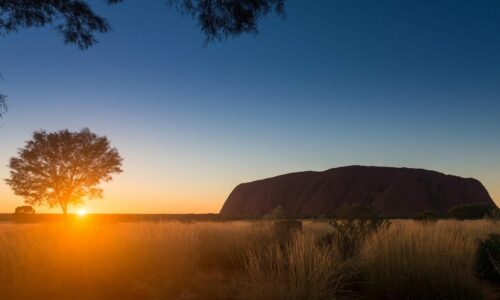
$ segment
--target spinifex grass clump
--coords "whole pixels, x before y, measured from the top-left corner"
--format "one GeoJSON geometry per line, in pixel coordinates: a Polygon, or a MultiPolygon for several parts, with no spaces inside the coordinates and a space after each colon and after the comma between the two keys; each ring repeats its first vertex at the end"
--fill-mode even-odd
{"type": "Polygon", "coordinates": [[[278,206],[269,213],[265,215],[262,219],[265,222],[270,222],[273,233],[277,242],[281,244],[289,241],[294,238],[294,236],[302,231],[302,222],[299,220],[291,218],[286,218],[285,212],[281,206],[278,206]]]}
{"type": "Polygon", "coordinates": [[[297,234],[294,238],[283,246],[277,243],[272,244],[263,249],[250,249],[246,256],[245,263],[246,267],[243,276],[240,299],[298,300],[305,299],[317,300],[335,299],[339,296],[347,293],[346,288],[354,272],[349,264],[340,259],[335,250],[317,246],[312,239],[301,234],[297,234]]]}
{"type": "Polygon", "coordinates": [[[497,281],[500,282],[500,234],[491,234],[488,238],[480,243],[477,251],[476,258],[476,265],[478,277],[485,280],[497,281]]]}
{"type": "Polygon", "coordinates": [[[294,236],[302,231],[302,223],[300,220],[290,219],[281,219],[279,220],[275,220],[273,226],[275,236],[276,235],[277,239],[287,241],[293,238],[294,236]]]}
{"type": "Polygon", "coordinates": [[[372,299],[407,299],[411,300],[440,299],[482,299],[481,290],[474,271],[474,256],[476,249],[475,237],[483,234],[479,231],[495,230],[488,223],[484,221],[473,228],[457,221],[440,221],[426,225],[412,221],[396,222],[387,230],[378,231],[365,243],[361,256],[362,269],[367,276],[368,292],[372,299]]]}
{"type": "Polygon", "coordinates": [[[388,220],[381,218],[371,205],[358,204],[356,205],[341,207],[338,212],[336,219],[328,221],[334,230],[326,234],[317,241],[319,245],[326,247],[335,247],[343,259],[349,259],[359,254],[362,245],[368,237],[380,229],[386,228],[391,224],[388,220]]]}

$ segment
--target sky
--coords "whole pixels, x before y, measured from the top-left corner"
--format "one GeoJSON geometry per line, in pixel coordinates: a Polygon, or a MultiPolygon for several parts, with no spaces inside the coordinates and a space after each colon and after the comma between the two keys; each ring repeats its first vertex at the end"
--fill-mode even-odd
{"type": "MultiPolygon", "coordinates": [[[[286,1],[286,17],[269,16],[259,24],[259,33],[204,45],[204,37],[193,20],[169,10],[159,1],[130,0],[110,8],[98,1],[91,1],[95,11],[111,23],[114,31],[98,36],[99,43],[85,52],[68,45],[50,28],[25,30],[0,38],[1,92],[8,95],[9,111],[0,121],[0,179],[9,177],[8,161],[32,134],[34,130],[80,129],[86,127],[99,134],[106,135],[124,158],[123,172],[104,185],[104,198],[89,201],[84,207],[91,213],[201,213],[218,212],[230,192],[237,184],[295,171],[321,170],[348,165],[368,165],[423,168],[481,180],[496,203],[500,205],[500,1],[473,1],[286,1]]],[[[2,180],[0,184],[0,212],[10,212],[23,203],[2,180]]],[[[39,212],[59,212],[40,207],[39,212]]]]}

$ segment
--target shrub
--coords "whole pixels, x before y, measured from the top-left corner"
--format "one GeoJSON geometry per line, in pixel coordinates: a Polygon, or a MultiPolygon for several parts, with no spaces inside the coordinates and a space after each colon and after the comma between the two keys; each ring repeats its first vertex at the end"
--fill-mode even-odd
{"type": "Polygon", "coordinates": [[[13,215],[13,221],[17,223],[29,223],[34,221],[32,217],[35,213],[34,207],[30,206],[19,206],[21,207],[16,207],[15,212],[13,215]]]}
{"type": "Polygon", "coordinates": [[[334,230],[320,238],[317,242],[322,246],[332,246],[336,248],[343,259],[348,259],[356,256],[359,252],[363,243],[368,237],[382,228],[386,228],[391,224],[388,220],[381,218],[371,205],[359,204],[340,208],[338,214],[338,219],[330,220],[329,223],[334,230]]]}
{"type": "Polygon", "coordinates": [[[31,206],[19,206],[21,207],[16,207],[15,212],[15,214],[34,214],[35,212],[34,208],[31,206]]]}
{"type": "Polygon", "coordinates": [[[439,219],[439,215],[436,213],[432,211],[422,211],[417,215],[416,219],[424,223],[428,223],[435,222],[439,219]]]}
{"type": "Polygon", "coordinates": [[[485,217],[490,220],[491,220],[495,221],[500,220],[500,209],[496,207],[494,207],[487,213],[485,217]]]}
{"type": "Polygon", "coordinates": [[[263,216],[262,219],[267,220],[276,220],[285,218],[285,214],[284,209],[280,206],[278,206],[276,207],[268,213],[263,216]]]}
{"type": "Polygon", "coordinates": [[[480,243],[476,255],[476,269],[478,277],[485,280],[500,281],[500,234],[492,234],[485,240],[480,243]]]}
{"type": "Polygon", "coordinates": [[[277,238],[277,240],[289,240],[298,233],[302,232],[302,223],[300,220],[292,219],[283,219],[279,220],[275,220],[273,225],[274,233],[277,238]]]}
{"type": "Polygon", "coordinates": [[[266,221],[270,221],[272,225],[272,230],[275,237],[279,244],[288,241],[297,233],[302,231],[302,222],[299,220],[286,218],[284,210],[281,206],[277,206],[270,212],[262,217],[262,220],[266,221]]]}
{"type": "Polygon", "coordinates": [[[489,213],[492,208],[491,205],[483,204],[463,204],[452,207],[447,213],[447,216],[454,219],[464,220],[465,219],[480,219],[484,217],[489,213]]]}

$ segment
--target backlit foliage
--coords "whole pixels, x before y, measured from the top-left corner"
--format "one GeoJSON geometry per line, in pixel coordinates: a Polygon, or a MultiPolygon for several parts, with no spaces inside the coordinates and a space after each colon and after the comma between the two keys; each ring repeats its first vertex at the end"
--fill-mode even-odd
{"type": "Polygon", "coordinates": [[[106,136],[99,136],[93,133],[88,129],[84,129],[78,132],[72,132],[65,130],[49,133],[43,130],[34,132],[32,140],[26,142],[26,146],[18,151],[18,156],[10,159],[10,178],[5,181],[11,186],[15,194],[24,197],[26,203],[33,205],[47,205],[51,207],[60,206],[65,214],[69,205],[80,205],[84,201],[84,197],[93,198],[101,197],[102,191],[98,186],[100,182],[112,180],[112,173],[120,173],[122,160],[116,148],[112,148],[106,136]]]}

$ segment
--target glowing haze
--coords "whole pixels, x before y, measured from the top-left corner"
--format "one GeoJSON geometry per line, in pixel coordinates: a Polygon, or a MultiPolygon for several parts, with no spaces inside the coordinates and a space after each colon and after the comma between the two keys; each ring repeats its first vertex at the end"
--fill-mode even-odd
{"type": "MultiPolygon", "coordinates": [[[[10,110],[0,122],[0,178],[8,177],[7,161],[37,129],[56,130],[66,128],[77,130],[87,126],[97,134],[106,135],[124,158],[123,173],[104,186],[104,198],[88,202],[84,209],[89,213],[188,213],[217,212],[234,186],[239,183],[293,171],[318,170],[353,164],[418,167],[466,177],[473,177],[482,181],[496,202],[500,201],[500,1],[429,1],[379,2],[325,1],[314,6],[307,1],[288,1],[286,19],[268,18],[260,24],[261,33],[203,47],[203,38],[191,20],[170,12],[154,1],[129,1],[110,8],[96,0],[95,9],[108,18],[115,31],[100,37],[99,45],[85,52],[63,44],[55,34],[46,30],[30,30],[0,38],[0,69],[4,79],[0,81],[0,90],[9,96],[10,110]]],[[[0,212],[11,212],[23,202],[2,180],[0,184],[0,212]]]]}

